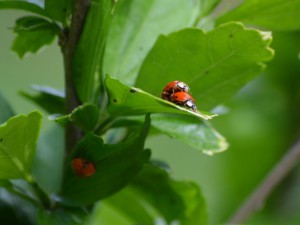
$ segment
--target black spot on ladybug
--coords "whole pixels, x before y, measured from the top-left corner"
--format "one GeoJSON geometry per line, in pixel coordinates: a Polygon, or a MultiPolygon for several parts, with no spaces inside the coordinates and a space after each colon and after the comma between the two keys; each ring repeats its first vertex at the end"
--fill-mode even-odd
{"type": "Polygon", "coordinates": [[[133,93],[138,92],[134,89],[130,89],[130,92],[133,93]]]}
{"type": "Polygon", "coordinates": [[[115,99],[113,99],[113,102],[116,103],[118,101],[115,99]]]}

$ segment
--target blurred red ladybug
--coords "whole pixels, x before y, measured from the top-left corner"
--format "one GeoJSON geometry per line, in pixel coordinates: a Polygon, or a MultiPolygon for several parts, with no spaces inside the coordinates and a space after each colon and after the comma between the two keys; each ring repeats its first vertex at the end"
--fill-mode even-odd
{"type": "Polygon", "coordinates": [[[189,94],[185,92],[174,92],[170,97],[170,101],[178,105],[187,107],[187,108],[191,109],[195,112],[197,112],[197,109],[194,98],[189,94]]]}
{"type": "Polygon", "coordinates": [[[190,89],[187,84],[183,83],[185,82],[175,80],[175,81],[168,83],[164,88],[162,92],[162,99],[166,100],[170,100],[170,97],[173,93],[178,92],[189,92],[190,89]]]}
{"type": "Polygon", "coordinates": [[[72,168],[74,173],[78,176],[82,178],[89,177],[93,175],[96,171],[95,165],[87,160],[80,158],[76,158],[72,160],[72,168]]]}

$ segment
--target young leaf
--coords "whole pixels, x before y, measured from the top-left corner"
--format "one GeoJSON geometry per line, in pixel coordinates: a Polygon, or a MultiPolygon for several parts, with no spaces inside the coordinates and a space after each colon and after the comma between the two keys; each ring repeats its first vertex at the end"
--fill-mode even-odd
{"type": "Polygon", "coordinates": [[[61,22],[64,23],[66,22],[67,15],[70,13],[72,0],[45,0],[45,10],[48,15],[53,19],[61,22]]]}
{"type": "Polygon", "coordinates": [[[81,128],[84,132],[88,132],[93,130],[97,124],[99,115],[99,109],[96,105],[92,104],[84,104],[75,109],[70,115],[70,121],[72,122],[81,128]]]}
{"type": "Polygon", "coordinates": [[[99,66],[101,71],[103,58],[103,53],[108,31],[113,13],[113,9],[115,1],[100,0],[96,0],[92,2],[89,8],[84,28],[80,40],[76,49],[74,58],[73,62],[74,80],[78,95],[80,99],[83,103],[88,102],[96,102],[98,98],[97,92],[102,78],[102,74],[98,75],[99,66]]]}
{"type": "Polygon", "coordinates": [[[96,171],[91,177],[81,178],[75,175],[71,168],[70,163],[67,169],[61,195],[62,200],[65,204],[76,205],[82,205],[94,203],[94,202],[109,196],[116,192],[122,188],[137,175],[142,168],[144,163],[149,159],[151,153],[147,150],[143,150],[144,142],[150,126],[150,119],[147,115],[144,125],[139,129],[125,142],[112,145],[104,144],[101,138],[91,133],[85,136],[78,145],[72,158],[79,158],[87,160],[95,165],[96,171]]]}
{"type": "Polygon", "coordinates": [[[205,119],[210,119],[214,116],[207,113],[202,112],[196,113],[190,110],[174,104],[152,95],[141,90],[136,88],[132,88],[109,76],[105,80],[110,99],[109,102],[110,104],[107,109],[111,116],[115,117],[119,116],[130,115],[139,115],[149,113],[159,113],[166,112],[182,114],[191,115],[205,119]]]}
{"type": "Polygon", "coordinates": [[[152,121],[151,126],[152,127],[160,132],[165,134],[177,140],[181,141],[194,148],[207,154],[211,155],[215,153],[221,152],[227,149],[228,145],[226,141],[209,123],[198,118],[193,117],[184,115],[168,114],[155,114],[151,116],[152,121]]]}
{"type": "Polygon", "coordinates": [[[145,1],[137,0],[129,0],[125,1],[120,1],[116,8],[115,13],[108,36],[105,51],[103,74],[110,74],[119,79],[131,85],[133,85],[142,62],[148,52],[154,43],[157,37],[161,34],[167,34],[185,27],[192,26],[199,10],[200,1],[188,0],[183,1],[181,0],[149,0],[145,1]]]}
{"type": "Polygon", "coordinates": [[[86,133],[93,131],[96,126],[98,122],[99,114],[99,109],[96,105],[88,103],[81,105],[73,110],[70,114],[61,116],[56,116],[60,114],[51,115],[52,119],[59,124],[63,125],[64,126],[70,123],[72,123],[78,126],[79,127],[86,133]]]}
{"type": "Polygon", "coordinates": [[[48,16],[46,12],[40,7],[36,4],[32,3],[32,1],[9,0],[1,0],[0,3],[0,10],[3,9],[10,9],[25,10],[25,11],[34,13],[39,15],[47,17],[48,16]]]}
{"type": "Polygon", "coordinates": [[[178,224],[189,225],[203,225],[207,224],[207,219],[206,206],[199,187],[195,183],[184,181],[176,181],[170,178],[166,172],[158,168],[151,165],[145,165],[141,173],[133,180],[132,184],[113,196],[103,201],[104,207],[111,206],[122,215],[130,220],[132,224],[156,224],[155,221],[160,220],[162,224],[172,224],[176,221],[178,224]],[[127,201],[133,202],[132,207],[126,207],[127,201]]]}
{"type": "Polygon", "coordinates": [[[240,21],[246,24],[254,26],[260,26],[264,27],[268,29],[280,31],[294,31],[300,29],[300,24],[296,18],[300,18],[300,0],[294,0],[290,1],[282,0],[262,0],[264,1],[256,0],[245,0],[237,7],[231,11],[217,19],[217,25],[229,21],[240,21]]]}
{"type": "Polygon", "coordinates": [[[56,114],[58,113],[63,114],[64,112],[64,105],[65,99],[64,92],[50,87],[34,85],[33,84],[32,88],[39,93],[35,95],[22,91],[20,93],[21,95],[29,100],[30,100],[42,108],[46,111],[51,114],[56,114]]]}
{"type": "Polygon", "coordinates": [[[4,122],[14,115],[14,113],[11,107],[2,94],[0,92],[0,124],[4,122]]]}
{"type": "Polygon", "coordinates": [[[35,111],[27,115],[18,115],[9,119],[6,123],[0,125],[0,178],[7,179],[23,178],[30,179],[30,175],[29,175],[34,155],[42,117],[41,113],[35,111]]]}
{"type": "Polygon", "coordinates": [[[18,19],[14,28],[14,32],[18,35],[17,36],[14,41],[12,46],[12,50],[16,52],[21,59],[25,54],[29,52],[36,53],[39,49],[45,45],[50,44],[54,40],[55,36],[59,33],[59,29],[57,25],[46,20],[42,18],[31,16],[27,16],[18,19]]]}
{"type": "Polygon", "coordinates": [[[222,103],[233,95],[249,81],[259,74],[264,67],[263,62],[270,60],[273,56],[273,52],[269,47],[272,34],[251,29],[245,29],[241,23],[229,23],[218,27],[210,32],[206,33],[199,29],[185,29],[171,34],[167,36],[160,36],[156,43],[147,56],[141,68],[137,81],[136,86],[159,97],[163,87],[172,80],[180,80],[185,82],[190,86],[192,94],[196,101],[198,109],[209,110],[217,105],[222,103]]]}

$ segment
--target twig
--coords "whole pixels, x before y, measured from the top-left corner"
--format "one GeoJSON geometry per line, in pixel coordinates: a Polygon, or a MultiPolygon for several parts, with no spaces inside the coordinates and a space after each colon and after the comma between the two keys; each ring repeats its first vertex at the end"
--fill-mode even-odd
{"type": "MultiPolygon", "coordinates": [[[[65,102],[66,100],[65,106],[65,110],[68,115],[71,111],[75,108],[81,104],[76,91],[74,83],[73,60],[75,50],[81,35],[85,20],[88,9],[90,4],[90,0],[75,0],[73,10],[71,23],[69,32],[66,35],[66,41],[63,41],[62,50],[64,57],[65,81],[65,96],[66,94],[65,102]]],[[[72,125],[66,126],[66,132],[65,141],[67,153],[71,151],[77,142],[82,136],[82,133],[80,129],[72,125]]]]}
{"type": "Polygon", "coordinates": [[[231,218],[229,221],[230,224],[236,224],[241,223],[251,216],[254,213],[262,207],[266,199],[277,185],[285,178],[292,169],[296,166],[300,159],[300,138],[296,143],[284,156],[270,172],[262,182],[244,203],[231,218]]]}

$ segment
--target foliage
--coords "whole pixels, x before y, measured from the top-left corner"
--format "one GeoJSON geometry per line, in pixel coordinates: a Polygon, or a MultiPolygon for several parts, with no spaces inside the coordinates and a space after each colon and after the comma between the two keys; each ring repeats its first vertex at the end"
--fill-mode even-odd
{"type": "MultiPolygon", "coordinates": [[[[166,163],[151,161],[151,151],[143,145],[148,135],[164,134],[184,143],[201,152],[211,155],[228,149],[227,140],[208,122],[217,115],[209,111],[226,102],[266,68],[266,62],[272,59],[274,52],[270,47],[273,31],[294,31],[299,29],[299,24],[293,18],[298,15],[299,0],[288,3],[284,0],[268,1],[246,0],[235,8],[216,13],[220,1],[191,0],[187,1],[178,0],[116,1],[94,0],[89,7],[79,38],[72,55],[72,82],[80,103],[72,112],[64,112],[68,101],[64,93],[49,87],[33,86],[37,94],[20,92],[25,98],[35,103],[53,118],[52,122],[57,123],[53,131],[42,134],[36,151],[42,115],[38,111],[14,116],[9,103],[0,94],[0,121],[4,123],[0,127],[0,186],[13,196],[38,208],[29,213],[31,218],[40,224],[96,224],[100,221],[106,224],[166,224],[201,225],[208,224],[206,204],[200,188],[193,182],[174,179],[167,169],[166,163]],[[172,80],[181,80],[188,83],[199,110],[195,112],[159,98],[163,87],[172,80]],[[62,128],[66,130],[73,126],[80,129],[81,138],[69,155],[63,153],[62,128]],[[85,178],[76,176],[72,163],[74,158],[82,158],[95,167],[95,173],[85,178]],[[261,31],[259,27],[267,28],[272,31],[261,31]],[[109,209],[119,216],[109,214],[109,209]],[[47,171],[53,171],[48,178],[47,171]],[[88,206],[93,206],[92,212],[88,206]]],[[[16,36],[11,48],[21,58],[30,53],[35,53],[58,37],[63,53],[70,34],[74,1],[68,0],[23,1],[0,0],[0,9],[18,9],[34,14],[17,19],[14,29],[16,36]]]]}

